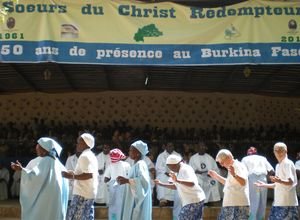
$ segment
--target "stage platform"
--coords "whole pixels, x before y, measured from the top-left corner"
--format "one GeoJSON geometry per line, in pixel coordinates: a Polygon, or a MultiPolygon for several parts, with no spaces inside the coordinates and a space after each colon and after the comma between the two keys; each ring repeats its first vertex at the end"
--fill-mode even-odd
{"type": "MultiPolygon", "coordinates": [[[[20,205],[18,200],[8,200],[4,201],[0,201],[0,219],[3,220],[15,220],[20,219],[20,205]]],[[[172,220],[172,208],[170,207],[153,207],[153,220],[172,220]]],[[[203,219],[206,220],[216,220],[221,207],[221,202],[219,206],[209,207],[205,206],[203,219]]],[[[107,214],[108,212],[107,207],[100,206],[96,206],[95,209],[95,219],[98,220],[106,220],[108,219],[107,214]]],[[[266,215],[268,215],[270,208],[270,206],[268,206],[266,215]]]]}

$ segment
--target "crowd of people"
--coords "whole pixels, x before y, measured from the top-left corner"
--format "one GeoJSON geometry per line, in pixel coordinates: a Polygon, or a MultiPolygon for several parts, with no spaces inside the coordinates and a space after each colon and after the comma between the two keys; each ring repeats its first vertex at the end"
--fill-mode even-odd
{"type": "MultiPolygon", "coordinates": [[[[43,135],[34,142],[37,157],[24,166],[25,162],[19,159],[11,163],[12,172],[0,161],[0,201],[12,197],[19,197],[22,208],[22,219],[38,219],[41,215],[45,219],[67,219],[93,219],[94,213],[94,205],[103,205],[109,207],[109,219],[151,219],[152,205],[173,207],[173,219],[202,219],[203,207],[223,203],[219,219],[264,219],[267,201],[267,188],[274,188],[274,204],[271,210],[270,219],[298,219],[298,204],[296,189],[300,186],[296,184],[300,174],[300,153],[293,155],[298,161],[294,164],[287,155],[287,145],[281,141],[273,146],[275,162],[271,158],[269,153],[265,158],[266,151],[270,152],[270,148],[257,147],[238,147],[239,142],[234,142],[230,145],[219,140],[201,141],[205,139],[180,142],[154,139],[149,127],[145,130],[146,134],[138,141],[136,133],[128,132],[124,123],[123,130],[119,125],[108,142],[103,136],[93,130],[89,132],[82,130],[74,131],[76,143],[72,141],[66,144],[71,135],[64,139],[64,136],[54,137],[44,130],[49,135],[43,135]],[[56,208],[55,212],[44,213],[39,210],[55,202],[56,208]],[[46,194],[51,194],[50,203],[45,202],[46,194]],[[120,134],[126,134],[127,140],[120,138],[120,134]],[[33,182],[39,187],[32,188],[33,182]],[[151,141],[143,139],[148,136],[151,141]],[[32,192],[33,196],[29,196],[28,192],[32,192]],[[234,158],[233,153],[238,156],[234,158]]],[[[20,152],[16,156],[25,156],[20,152]]]]}
{"type": "MultiPolygon", "coordinates": [[[[269,219],[299,219],[297,194],[296,190],[299,176],[299,160],[295,165],[288,157],[286,144],[279,142],[274,145],[274,154],[278,162],[275,170],[265,157],[258,155],[256,147],[250,147],[241,161],[235,159],[231,151],[227,149],[220,149],[214,160],[207,152],[206,142],[200,141],[195,145],[196,152],[187,160],[179,153],[175,151],[173,143],[169,141],[165,146],[164,151],[159,154],[155,166],[148,156],[149,150],[148,145],[140,140],[131,143],[128,157],[118,148],[111,149],[110,145],[105,146],[102,152],[97,155],[92,150],[95,145],[95,138],[90,133],[81,133],[77,139],[75,154],[69,156],[64,167],[59,158],[62,151],[61,145],[54,138],[44,137],[38,139],[35,149],[37,157],[33,159],[24,167],[19,161],[11,162],[11,168],[16,172],[20,172],[20,201],[22,209],[22,219],[94,219],[94,204],[106,204],[109,209],[109,219],[133,220],[144,219],[152,219],[152,212],[153,200],[157,198],[160,206],[173,205],[173,218],[178,220],[189,219],[202,219],[204,205],[213,203],[222,200],[222,208],[218,219],[264,219],[267,199],[265,188],[274,188],[274,200],[269,219]],[[225,172],[221,172],[222,167],[225,172]]],[[[0,175],[2,182],[8,182],[4,175],[0,175]]]]}
{"type": "MultiPolygon", "coordinates": [[[[238,128],[232,128],[215,125],[212,125],[211,128],[192,128],[182,129],[154,127],[146,124],[139,127],[133,127],[125,121],[116,121],[108,125],[104,125],[94,122],[79,123],[75,121],[73,122],[65,122],[47,121],[43,119],[34,118],[31,122],[18,124],[13,122],[5,123],[0,123],[0,153],[5,156],[12,157],[19,155],[31,157],[35,154],[32,148],[38,138],[44,136],[56,137],[64,148],[61,156],[67,158],[69,152],[72,152],[76,143],[76,139],[79,133],[87,129],[93,134],[99,146],[103,141],[112,143],[110,144],[121,149],[128,153],[128,146],[132,140],[139,138],[145,140],[152,148],[151,144],[161,144],[169,140],[178,145],[182,145],[185,143],[192,143],[199,140],[203,140],[214,143],[209,146],[209,149],[215,156],[217,152],[216,144],[224,145],[233,147],[234,152],[238,155],[243,155],[248,145],[252,143],[261,148],[262,153],[268,153],[267,145],[271,146],[276,140],[280,140],[298,143],[300,140],[300,131],[288,124],[280,124],[276,126],[251,126],[247,128],[242,127],[238,128]]],[[[182,146],[177,146],[181,150],[182,146]]],[[[99,149],[96,146],[95,150],[99,149]]]]}

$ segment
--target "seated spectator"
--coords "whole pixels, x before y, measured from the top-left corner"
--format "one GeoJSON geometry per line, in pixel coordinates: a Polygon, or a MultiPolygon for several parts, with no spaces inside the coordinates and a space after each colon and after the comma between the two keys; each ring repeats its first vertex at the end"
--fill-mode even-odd
{"type": "Polygon", "coordinates": [[[98,186],[97,195],[95,201],[96,203],[100,205],[104,205],[107,204],[108,200],[108,189],[107,185],[104,181],[104,173],[107,167],[111,162],[109,155],[110,150],[111,148],[109,144],[104,144],[102,150],[102,152],[97,155],[96,156],[98,164],[98,186]]]}
{"type": "MultiPolygon", "coordinates": [[[[76,152],[75,154],[68,156],[65,166],[68,171],[75,171],[76,166],[77,162],[78,159],[81,153],[82,152],[76,152]]],[[[73,200],[72,199],[73,193],[74,181],[75,180],[71,179],[69,181],[69,201],[73,200]]]]}
{"type": "MultiPolygon", "coordinates": [[[[164,182],[168,182],[169,178],[170,178],[169,174],[170,170],[167,166],[166,164],[166,160],[169,155],[175,155],[180,156],[180,154],[175,151],[174,150],[174,145],[172,142],[168,142],[170,143],[167,143],[165,151],[159,154],[156,163],[156,172],[157,176],[156,177],[159,181],[164,182]]],[[[174,190],[163,187],[159,185],[157,185],[157,198],[159,201],[159,205],[162,206],[166,206],[173,203],[174,199],[174,190]]]]}
{"type": "Polygon", "coordinates": [[[13,182],[11,188],[11,196],[14,198],[19,197],[20,193],[20,187],[21,175],[21,171],[17,170],[15,172],[14,170],[13,178],[13,182]]]}
{"type": "Polygon", "coordinates": [[[197,153],[193,155],[190,159],[189,165],[193,168],[195,172],[198,179],[198,182],[201,187],[204,191],[206,196],[205,203],[213,203],[219,201],[220,201],[219,184],[216,180],[212,179],[208,174],[208,170],[213,170],[220,174],[220,172],[216,162],[207,152],[206,154],[207,148],[207,147],[205,143],[204,142],[200,142],[196,145],[197,153]]]}
{"type": "Polygon", "coordinates": [[[8,199],[8,185],[10,177],[8,169],[6,168],[2,162],[0,162],[0,200],[4,200],[8,199]]]}

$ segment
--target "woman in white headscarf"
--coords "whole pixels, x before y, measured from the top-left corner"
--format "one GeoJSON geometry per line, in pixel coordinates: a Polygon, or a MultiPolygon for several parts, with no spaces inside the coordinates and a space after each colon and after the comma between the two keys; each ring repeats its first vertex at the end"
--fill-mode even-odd
{"type": "Polygon", "coordinates": [[[180,156],[171,154],[167,157],[166,163],[168,167],[172,172],[170,174],[170,178],[171,178],[169,183],[164,183],[157,179],[155,181],[156,184],[174,190],[178,190],[178,195],[181,201],[182,207],[179,212],[178,216],[173,216],[181,220],[187,220],[185,219],[194,220],[201,220],[203,211],[205,196],[203,189],[199,186],[197,177],[192,167],[182,162],[182,158],[180,156]]]}
{"type": "Polygon", "coordinates": [[[270,188],[274,189],[274,201],[272,205],[268,219],[271,220],[299,220],[298,202],[296,192],[297,178],[296,169],[293,162],[288,158],[288,152],[287,145],[282,142],[277,142],[274,146],[273,151],[278,163],[275,170],[275,176],[270,176],[271,183],[267,183],[260,181],[256,182],[255,185],[261,187],[270,188]]]}
{"type": "Polygon", "coordinates": [[[43,137],[38,140],[38,144],[36,146],[37,157],[31,161],[26,168],[23,168],[20,162],[11,163],[11,168],[14,170],[21,170],[20,200],[22,213],[22,220],[33,220],[37,219],[50,220],[57,219],[64,220],[66,217],[68,198],[68,181],[62,177],[61,172],[66,169],[59,160],[58,157],[60,155],[62,148],[55,140],[47,137],[43,137]]]}
{"type": "Polygon", "coordinates": [[[249,220],[249,206],[250,202],[249,197],[248,176],[248,172],[246,166],[242,163],[234,158],[231,152],[227,149],[221,149],[218,153],[216,157],[216,161],[220,163],[220,165],[228,170],[228,174],[226,178],[223,177],[214,170],[209,170],[208,173],[212,178],[218,181],[224,185],[224,196],[221,211],[219,215],[218,220],[237,220],[235,219],[244,220],[249,220]]]}
{"type": "Polygon", "coordinates": [[[129,153],[130,158],[134,160],[134,164],[129,171],[128,178],[121,176],[117,176],[117,182],[121,185],[126,183],[126,187],[123,199],[123,206],[121,218],[123,220],[152,220],[152,197],[150,177],[147,165],[143,158],[148,152],[148,148],[147,144],[140,140],[133,143],[130,148],[129,153]]]}
{"type": "Polygon", "coordinates": [[[74,171],[63,172],[62,174],[65,178],[74,180],[73,196],[67,214],[67,218],[73,220],[94,220],[94,203],[97,192],[98,182],[98,165],[96,157],[91,150],[94,147],[95,143],[94,137],[88,133],[83,133],[77,140],[76,151],[81,153],[79,157],[74,171]]]}

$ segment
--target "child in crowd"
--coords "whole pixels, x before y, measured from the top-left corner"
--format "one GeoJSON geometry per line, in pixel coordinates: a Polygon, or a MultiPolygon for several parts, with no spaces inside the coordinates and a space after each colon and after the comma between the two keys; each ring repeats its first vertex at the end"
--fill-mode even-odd
{"type": "Polygon", "coordinates": [[[124,194],[125,186],[126,185],[119,185],[116,180],[118,176],[128,177],[128,173],[130,169],[130,164],[127,162],[123,161],[126,157],[120,149],[116,148],[111,150],[110,150],[109,154],[111,162],[105,171],[104,176],[104,182],[108,184],[109,192],[108,198],[109,215],[109,219],[112,220],[117,220],[121,219],[122,210],[123,204],[123,200],[117,198],[122,198],[124,194]]]}

